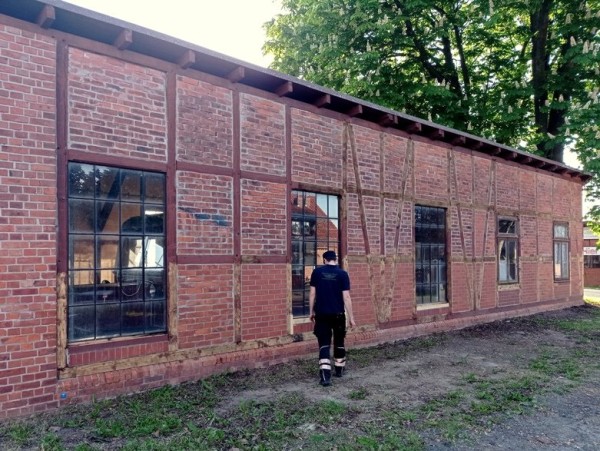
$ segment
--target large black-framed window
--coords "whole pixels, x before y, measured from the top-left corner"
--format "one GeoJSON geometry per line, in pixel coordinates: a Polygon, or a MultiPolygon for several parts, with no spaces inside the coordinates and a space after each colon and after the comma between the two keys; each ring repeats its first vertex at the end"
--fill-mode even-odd
{"type": "Polygon", "coordinates": [[[327,250],[337,251],[339,259],[340,239],[339,208],[339,196],[298,190],[293,190],[291,194],[291,209],[292,287],[292,309],[294,317],[308,316],[309,310],[309,288],[310,277],[314,268],[322,263],[322,254],[327,250]]]}
{"type": "Polygon", "coordinates": [[[513,217],[498,217],[497,224],[497,247],[498,269],[498,279],[499,283],[515,283],[519,281],[518,272],[518,256],[519,236],[518,219],[513,217]]]}
{"type": "Polygon", "coordinates": [[[165,215],[165,175],[161,173],[71,162],[68,167],[68,340],[75,341],[166,332],[165,215]]]}
{"type": "Polygon", "coordinates": [[[415,265],[416,299],[417,304],[447,303],[447,261],[446,238],[446,210],[443,208],[415,205],[415,265]]]}
{"type": "Polygon", "coordinates": [[[554,262],[554,280],[569,280],[569,230],[568,223],[560,223],[558,222],[553,224],[553,230],[554,254],[553,258],[554,262]]]}

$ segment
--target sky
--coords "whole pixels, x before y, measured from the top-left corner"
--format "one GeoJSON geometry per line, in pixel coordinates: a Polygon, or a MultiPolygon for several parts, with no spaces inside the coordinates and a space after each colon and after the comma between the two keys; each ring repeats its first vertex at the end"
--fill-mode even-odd
{"type": "Polygon", "coordinates": [[[281,11],[280,0],[65,0],[69,3],[148,28],[224,54],[229,56],[264,67],[270,65],[271,59],[263,56],[261,48],[266,39],[265,32],[262,25],[281,11]]]}

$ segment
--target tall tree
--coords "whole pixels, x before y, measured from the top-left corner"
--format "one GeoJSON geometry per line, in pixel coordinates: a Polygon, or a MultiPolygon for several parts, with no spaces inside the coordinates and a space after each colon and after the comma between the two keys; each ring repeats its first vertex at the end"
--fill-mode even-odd
{"type": "Polygon", "coordinates": [[[562,163],[565,146],[573,147],[585,169],[599,175],[587,186],[591,194],[600,200],[600,109],[598,98],[600,83],[600,0],[498,0],[496,5],[492,0],[281,0],[286,13],[277,17],[266,25],[268,39],[263,49],[274,56],[273,68],[361,98],[509,145],[519,147],[562,163]]]}

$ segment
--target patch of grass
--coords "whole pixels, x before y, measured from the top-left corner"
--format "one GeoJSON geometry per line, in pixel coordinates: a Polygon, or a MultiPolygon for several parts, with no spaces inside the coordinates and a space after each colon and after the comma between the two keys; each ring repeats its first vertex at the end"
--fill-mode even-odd
{"type": "Polygon", "coordinates": [[[348,394],[348,398],[352,399],[353,400],[363,400],[367,398],[369,394],[369,392],[365,387],[361,387],[357,389],[352,391],[348,394]]]}
{"type": "Polygon", "coordinates": [[[19,423],[21,422],[8,426],[2,435],[7,435],[16,445],[21,446],[25,445],[32,437],[34,432],[34,429],[32,425],[25,423],[19,423]]]}

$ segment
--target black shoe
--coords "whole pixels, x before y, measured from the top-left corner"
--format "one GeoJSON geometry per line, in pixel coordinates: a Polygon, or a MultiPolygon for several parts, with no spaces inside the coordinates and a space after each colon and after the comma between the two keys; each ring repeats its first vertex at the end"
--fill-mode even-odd
{"type": "Polygon", "coordinates": [[[339,366],[335,366],[335,373],[334,373],[336,377],[340,378],[343,376],[344,370],[346,368],[339,366]]]}
{"type": "Polygon", "coordinates": [[[319,380],[320,385],[325,386],[330,386],[331,384],[331,371],[329,370],[320,370],[320,382],[319,380]]]}

